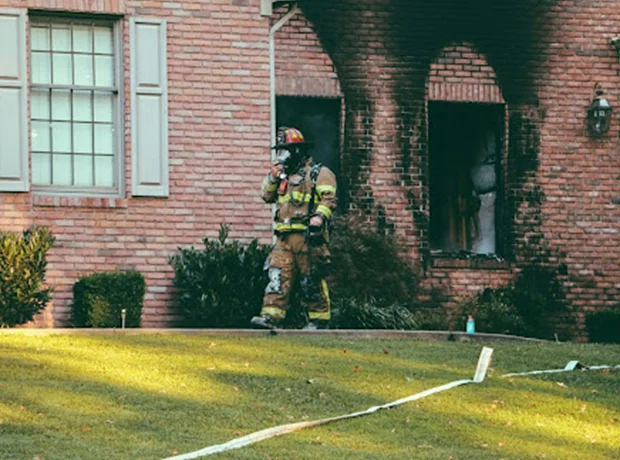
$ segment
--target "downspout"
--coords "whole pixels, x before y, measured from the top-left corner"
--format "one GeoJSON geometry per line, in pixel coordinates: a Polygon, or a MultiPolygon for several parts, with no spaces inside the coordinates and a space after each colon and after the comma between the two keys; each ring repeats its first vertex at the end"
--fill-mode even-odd
{"type": "MultiPolygon", "coordinates": [[[[275,35],[278,30],[300,11],[295,1],[290,6],[289,11],[275,24],[271,28],[269,32],[269,57],[270,61],[269,65],[270,69],[270,95],[271,99],[270,103],[271,119],[271,142],[270,147],[274,146],[276,141],[276,104],[275,59],[275,35]]],[[[275,159],[275,153],[272,149],[272,160],[275,159]]]]}

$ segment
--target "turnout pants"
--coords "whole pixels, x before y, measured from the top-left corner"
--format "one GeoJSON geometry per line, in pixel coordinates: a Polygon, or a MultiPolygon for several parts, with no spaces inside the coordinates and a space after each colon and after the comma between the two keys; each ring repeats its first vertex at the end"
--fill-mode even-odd
{"type": "Polygon", "coordinates": [[[299,289],[303,301],[307,309],[310,320],[330,320],[330,303],[327,285],[322,272],[322,268],[329,264],[329,252],[326,245],[310,247],[306,244],[304,233],[290,233],[279,236],[265,263],[265,268],[268,272],[269,280],[265,290],[261,315],[268,316],[277,321],[285,318],[293,289],[299,289]]]}

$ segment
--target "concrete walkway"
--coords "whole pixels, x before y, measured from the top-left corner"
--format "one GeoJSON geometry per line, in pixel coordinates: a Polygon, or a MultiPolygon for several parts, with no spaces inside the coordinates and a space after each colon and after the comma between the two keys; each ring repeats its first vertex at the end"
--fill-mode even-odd
{"type": "Polygon", "coordinates": [[[464,332],[436,331],[407,331],[385,330],[323,330],[311,331],[292,329],[263,330],[245,329],[179,329],[145,328],[110,329],[88,328],[79,329],[73,328],[21,328],[19,329],[0,329],[0,335],[7,334],[17,334],[29,336],[56,335],[146,335],[150,334],[163,335],[246,336],[312,336],[352,338],[416,339],[418,340],[441,341],[474,342],[480,343],[491,342],[546,342],[543,340],[502,334],[482,333],[468,334],[464,332]]]}

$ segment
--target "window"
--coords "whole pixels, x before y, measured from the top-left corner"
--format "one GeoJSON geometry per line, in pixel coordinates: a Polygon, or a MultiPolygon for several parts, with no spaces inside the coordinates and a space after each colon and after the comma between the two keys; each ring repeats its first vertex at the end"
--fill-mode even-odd
{"type": "Polygon", "coordinates": [[[31,113],[32,184],[38,189],[111,193],[119,190],[119,146],[118,129],[119,85],[117,73],[119,58],[116,46],[114,23],[109,21],[90,21],[50,18],[31,18],[30,35],[31,67],[31,113]]]}
{"type": "Polygon", "coordinates": [[[499,233],[502,210],[502,164],[504,117],[504,106],[499,104],[450,103],[433,101],[429,103],[430,183],[430,239],[431,249],[440,253],[501,254],[501,237],[499,233]]]}
{"type": "MultiPolygon", "coordinates": [[[[291,126],[299,129],[307,140],[313,143],[310,154],[315,162],[325,165],[338,177],[340,176],[340,128],[341,100],[337,98],[303,97],[290,96],[278,96],[276,102],[277,126],[291,126]]],[[[343,197],[339,196],[338,203],[344,203],[343,197]]],[[[338,193],[341,193],[342,188],[338,187],[338,193]]]]}

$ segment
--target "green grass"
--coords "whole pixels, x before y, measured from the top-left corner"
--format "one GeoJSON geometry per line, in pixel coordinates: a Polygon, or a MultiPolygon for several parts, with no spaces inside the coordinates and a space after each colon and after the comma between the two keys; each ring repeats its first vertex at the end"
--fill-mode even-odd
{"type": "MultiPolygon", "coordinates": [[[[0,334],[0,459],[90,460],[103,459],[160,459],[176,453],[190,452],[275,425],[346,414],[391,401],[452,381],[472,377],[482,345],[473,343],[315,337],[227,337],[148,335],[85,336],[0,334]]],[[[544,343],[493,343],[494,357],[491,373],[484,383],[467,385],[368,416],[301,431],[215,456],[226,459],[502,459],[614,459],[620,451],[620,371],[587,371],[527,377],[501,378],[503,373],[563,367],[572,358],[591,365],[620,364],[620,346],[544,343]]]]}

